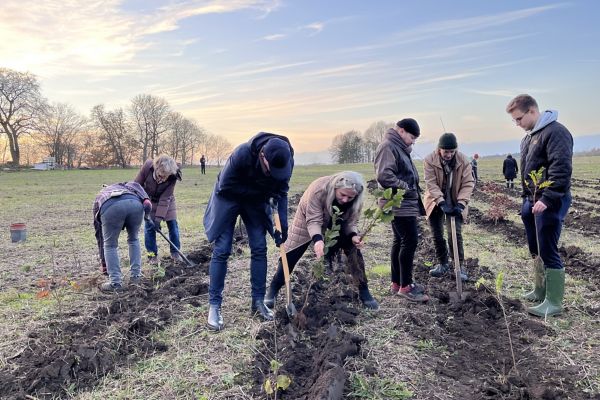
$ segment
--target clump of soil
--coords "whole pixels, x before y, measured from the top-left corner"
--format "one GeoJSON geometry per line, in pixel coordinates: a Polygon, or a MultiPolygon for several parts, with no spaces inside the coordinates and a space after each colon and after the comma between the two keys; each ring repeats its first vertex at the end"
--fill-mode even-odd
{"type": "MultiPolygon", "coordinates": [[[[63,395],[66,389],[73,385],[80,389],[92,386],[118,365],[139,357],[145,357],[166,350],[166,345],[152,340],[151,334],[171,323],[174,315],[185,303],[199,305],[197,296],[208,292],[206,280],[207,267],[189,268],[180,263],[171,263],[166,266],[164,277],[158,281],[144,280],[140,286],[132,286],[125,292],[112,295],[98,294],[99,307],[88,315],[68,319],[56,318],[44,328],[28,332],[23,348],[10,358],[0,372],[0,393],[11,398],[52,398],[63,395]]],[[[196,263],[205,263],[210,256],[208,245],[189,255],[190,260],[196,263]]]]}

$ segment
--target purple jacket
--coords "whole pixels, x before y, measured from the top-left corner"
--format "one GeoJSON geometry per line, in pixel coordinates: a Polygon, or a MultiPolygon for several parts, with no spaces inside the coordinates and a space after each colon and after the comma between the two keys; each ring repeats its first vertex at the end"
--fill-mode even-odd
{"type": "Polygon", "coordinates": [[[177,218],[176,211],[176,205],[174,193],[175,184],[178,179],[181,180],[181,173],[179,169],[176,175],[171,175],[165,182],[158,184],[154,177],[154,169],[152,160],[147,160],[141,168],[135,180],[138,183],[143,187],[148,194],[153,206],[151,216],[153,218],[157,217],[167,221],[175,220],[177,218]]]}

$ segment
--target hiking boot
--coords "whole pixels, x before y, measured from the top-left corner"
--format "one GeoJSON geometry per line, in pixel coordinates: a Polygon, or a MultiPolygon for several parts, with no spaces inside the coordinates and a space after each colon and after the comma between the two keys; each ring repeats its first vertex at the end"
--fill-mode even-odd
{"type": "Polygon", "coordinates": [[[100,291],[108,293],[113,293],[120,292],[124,290],[121,284],[114,284],[109,281],[104,283],[99,286],[100,291]]]}
{"type": "Polygon", "coordinates": [[[364,288],[359,290],[359,297],[363,304],[365,308],[367,308],[373,310],[377,310],[379,309],[379,305],[377,301],[372,297],[368,288],[364,288]]]}
{"type": "Polygon", "coordinates": [[[157,256],[148,256],[147,261],[148,264],[151,265],[158,265],[158,260],[157,256]]]}
{"type": "Polygon", "coordinates": [[[251,311],[252,315],[258,315],[264,321],[273,321],[274,315],[271,309],[264,305],[264,299],[252,299],[251,311]]]}
{"type": "Polygon", "coordinates": [[[275,305],[276,298],[278,294],[279,289],[275,289],[272,284],[271,284],[268,289],[263,302],[266,307],[272,309],[275,305]]]}
{"type": "Polygon", "coordinates": [[[394,282],[393,281],[390,288],[390,293],[393,295],[399,294],[398,293],[400,289],[400,285],[394,282]]]}
{"type": "Polygon", "coordinates": [[[129,281],[129,285],[134,285],[139,286],[141,285],[141,281],[142,277],[140,276],[132,276],[129,281]]]}
{"type": "Polygon", "coordinates": [[[224,324],[220,305],[213,305],[209,305],[209,310],[207,324],[207,329],[214,331],[219,331],[223,329],[224,324]]]}
{"type": "Polygon", "coordinates": [[[464,282],[468,281],[468,275],[465,268],[463,267],[461,267],[460,272],[460,277],[462,282],[464,282]]]}
{"type": "Polygon", "coordinates": [[[434,268],[429,271],[430,276],[435,277],[441,277],[449,272],[450,268],[448,264],[449,263],[441,263],[436,265],[435,264],[434,268]]]}
{"type": "Polygon", "coordinates": [[[413,283],[403,287],[402,287],[398,293],[398,295],[405,298],[410,301],[417,302],[426,302],[429,300],[429,296],[424,293],[424,286],[414,283],[413,283]]]}
{"type": "Polygon", "coordinates": [[[183,258],[182,257],[179,253],[173,253],[171,254],[171,258],[173,261],[180,262],[184,262],[183,258]]]}

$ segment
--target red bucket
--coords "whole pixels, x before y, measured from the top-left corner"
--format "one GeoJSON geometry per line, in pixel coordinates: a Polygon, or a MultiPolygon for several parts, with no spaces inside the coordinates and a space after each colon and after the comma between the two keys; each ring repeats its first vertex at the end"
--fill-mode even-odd
{"type": "Polygon", "coordinates": [[[24,223],[14,223],[10,225],[11,241],[14,243],[27,240],[26,239],[26,224],[24,223]]]}

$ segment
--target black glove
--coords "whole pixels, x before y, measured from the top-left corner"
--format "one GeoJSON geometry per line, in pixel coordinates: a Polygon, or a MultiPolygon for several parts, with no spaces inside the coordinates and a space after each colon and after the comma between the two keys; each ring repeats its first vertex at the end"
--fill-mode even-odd
{"type": "Polygon", "coordinates": [[[155,231],[156,231],[160,232],[161,230],[160,223],[161,225],[162,218],[159,217],[155,217],[153,221],[153,223],[155,231]]]}
{"type": "Polygon", "coordinates": [[[452,215],[457,217],[461,217],[462,215],[462,211],[464,210],[465,206],[461,204],[459,204],[453,208],[451,216],[452,215]]]}
{"type": "Polygon", "coordinates": [[[276,229],[275,229],[273,233],[273,238],[277,247],[281,247],[280,246],[285,240],[283,239],[282,232],[276,229]]]}
{"type": "Polygon", "coordinates": [[[288,237],[288,227],[286,226],[282,226],[282,242],[286,242],[288,237]]]}
{"type": "Polygon", "coordinates": [[[438,205],[444,214],[448,215],[452,215],[454,208],[450,206],[444,201],[443,201],[438,204],[438,205]]]}

